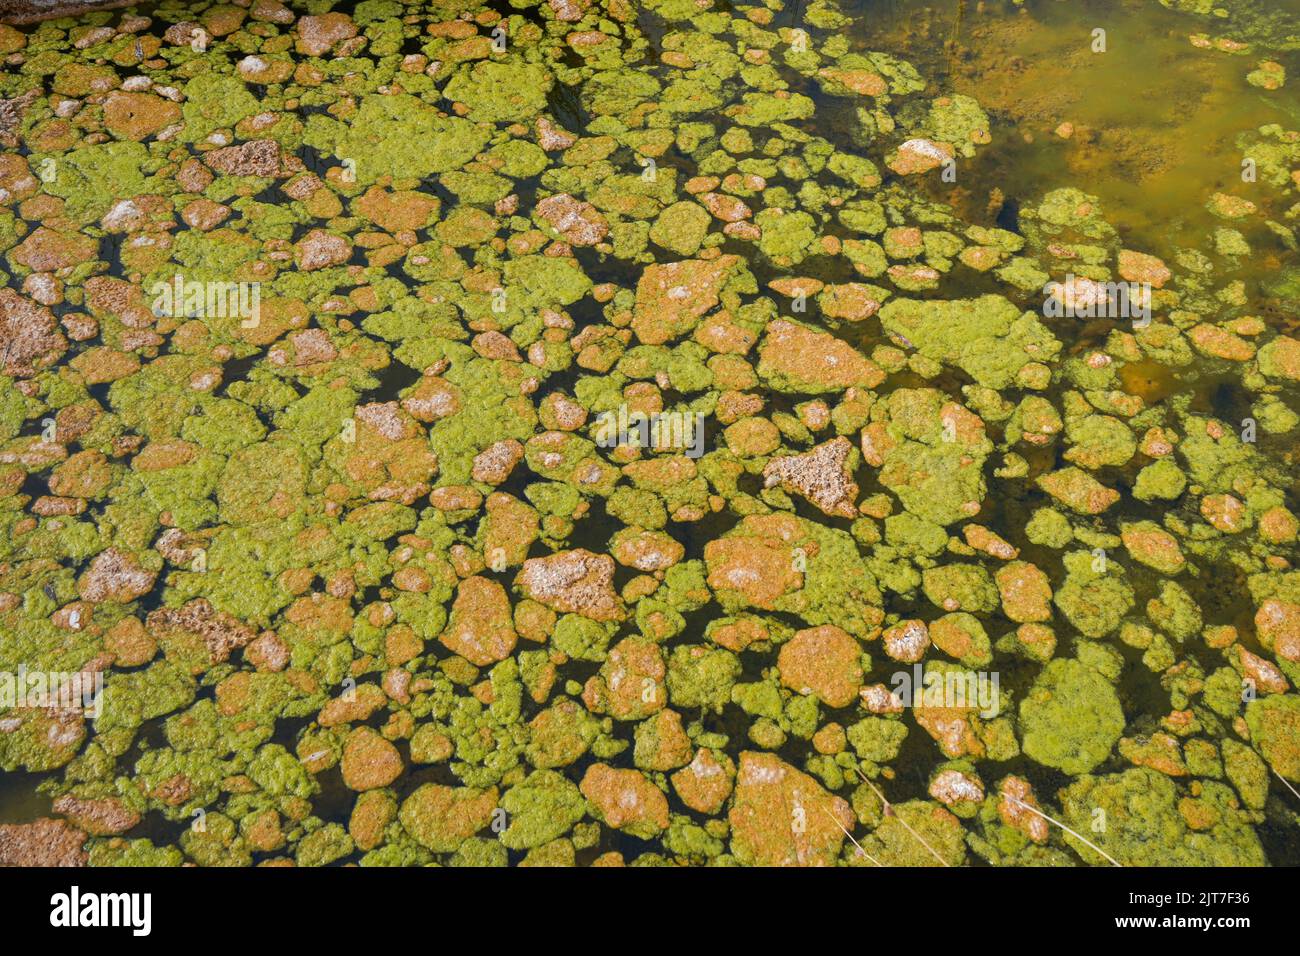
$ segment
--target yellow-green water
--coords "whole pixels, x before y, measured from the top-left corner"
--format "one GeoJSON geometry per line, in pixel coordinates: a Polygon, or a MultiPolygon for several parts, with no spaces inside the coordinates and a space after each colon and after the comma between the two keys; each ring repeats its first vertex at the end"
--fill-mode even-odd
{"type": "MultiPolygon", "coordinates": [[[[892,50],[913,60],[931,81],[931,88],[968,94],[979,100],[995,122],[992,144],[959,170],[956,189],[929,179],[934,198],[949,201],[976,220],[987,211],[989,191],[997,187],[1009,198],[1028,200],[1060,186],[1077,185],[1100,198],[1107,216],[1127,242],[1158,255],[1169,257],[1179,245],[1202,246],[1209,231],[1219,223],[1204,205],[1219,190],[1254,201],[1266,213],[1281,214],[1285,204],[1277,189],[1242,181],[1243,152],[1235,143],[1243,133],[1269,123],[1296,124],[1300,103],[1292,85],[1271,92],[1251,86],[1245,77],[1262,60],[1274,60],[1286,67],[1291,85],[1300,82],[1300,56],[1259,46],[1235,53],[1193,45],[1192,36],[1232,36],[1231,20],[1211,23],[1165,8],[1150,0],[1039,0],[1018,8],[1008,3],[935,3],[924,0],[864,3],[862,48],[892,50]],[[1096,52],[1094,30],[1104,30],[1104,52],[1096,52]],[[1064,122],[1075,128],[1067,139],[1055,133],[1064,122]]],[[[1243,273],[1257,278],[1278,267],[1277,259],[1265,256],[1244,264],[1243,273]]],[[[1300,2],[1281,0],[1267,6],[1300,17],[1300,2]]]]}

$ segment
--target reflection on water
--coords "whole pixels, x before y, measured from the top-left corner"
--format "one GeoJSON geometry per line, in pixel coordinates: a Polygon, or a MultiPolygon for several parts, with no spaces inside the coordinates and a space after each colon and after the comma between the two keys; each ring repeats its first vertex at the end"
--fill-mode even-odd
{"type": "Polygon", "coordinates": [[[15,772],[0,773],[0,823],[27,823],[44,816],[48,816],[50,812],[51,800],[44,794],[37,791],[38,786],[47,774],[15,772]]]}

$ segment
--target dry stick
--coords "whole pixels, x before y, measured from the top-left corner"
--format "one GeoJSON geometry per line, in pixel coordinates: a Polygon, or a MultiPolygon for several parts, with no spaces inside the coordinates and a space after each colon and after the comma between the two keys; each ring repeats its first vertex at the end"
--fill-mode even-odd
{"type": "MultiPolygon", "coordinates": [[[[894,818],[898,820],[903,827],[935,857],[943,867],[951,866],[898,814],[893,812],[894,818]]],[[[892,812],[892,805],[885,796],[857,767],[854,768],[863,781],[868,784],[882,801],[886,809],[892,812]]]]}
{"type": "Polygon", "coordinates": [[[1116,867],[1124,866],[1093,843],[1074,830],[1038,809],[1010,794],[1006,794],[1007,799],[1034,813],[1072,835],[1078,839],[1111,862],[1116,867]]]}
{"type": "Polygon", "coordinates": [[[1300,800],[1300,792],[1297,792],[1295,788],[1284,778],[1276,768],[1270,765],[1270,769],[1276,774],[1278,778],[1290,791],[1294,795],[1300,800]]]}
{"type": "Polygon", "coordinates": [[[857,849],[860,854],[877,866],[883,866],[874,858],[869,855],[851,833],[830,811],[823,808],[828,817],[830,817],[857,849]]]}

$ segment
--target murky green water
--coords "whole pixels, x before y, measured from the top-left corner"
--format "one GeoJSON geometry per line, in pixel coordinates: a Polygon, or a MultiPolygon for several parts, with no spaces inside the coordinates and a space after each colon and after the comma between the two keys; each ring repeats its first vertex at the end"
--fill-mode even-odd
{"type": "MultiPolygon", "coordinates": [[[[1238,186],[1245,152],[1236,143],[1243,132],[1269,123],[1294,123],[1298,100],[1290,94],[1273,95],[1250,86],[1245,77],[1260,55],[1197,49],[1188,38],[1202,33],[1204,23],[1149,2],[1029,2],[1014,13],[997,4],[935,4],[908,1],[864,5],[864,46],[905,49],[915,62],[924,63],[933,86],[976,96],[993,115],[999,135],[962,179],[962,188],[945,196],[973,220],[986,214],[992,188],[1017,202],[1065,184],[1082,182],[1103,201],[1109,219],[1125,238],[1168,257],[1182,244],[1200,244],[1217,222],[1203,207],[1214,191],[1238,186]],[[1105,30],[1105,52],[1093,51],[1096,29],[1105,30]],[[1075,127],[1067,139],[1054,132],[1065,122],[1075,127]]],[[[1277,257],[1260,257],[1244,267],[1256,281],[1279,267],[1277,257]]],[[[1274,215],[1285,209],[1283,197],[1264,190],[1251,194],[1274,215]]],[[[1293,72],[1299,61],[1293,49],[1269,54],[1293,72]]],[[[1293,18],[1300,12],[1292,1],[1271,6],[1293,18]]]]}

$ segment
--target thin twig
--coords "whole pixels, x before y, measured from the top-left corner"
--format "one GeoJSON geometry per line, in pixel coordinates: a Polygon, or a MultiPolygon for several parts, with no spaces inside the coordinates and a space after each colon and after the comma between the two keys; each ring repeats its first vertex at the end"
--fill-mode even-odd
{"type": "Polygon", "coordinates": [[[857,849],[860,854],[877,866],[883,865],[873,857],[868,854],[852,834],[830,811],[823,808],[828,817],[830,817],[857,849]]]}
{"type": "Polygon", "coordinates": [[[1057,826],[1078,839],[1112,863],[1116,867],[1124,866],[1093,843],[1074,830],[1040,810],[1032,806],[1016,797],[1009,794],[1004,794],[1008,799],[1057,826]]]}
{"type": "Polygon", "coordinates": [[[936,850],[927,842],[898,814],[894,812],[891,804],[880,789],[875,786],[857,767],[854,768],[863,781],[868,784],[882,801],[885,807],[915,839],[931,853],[942,866],[946,867],[950,866],[936,850]]]}
{"type": "Polygon", "coordinates": [[[1270,768],[1278,778],[1291,792],[1298,799],[1300,799],[1300,794],[1281,774],[1278,770],[1270,765],[1270,768]]]}
{"type": "Polygon", "coordinates": [[[956,16],[951,41],[955,45],[958,41],[960,37],[961,31],[967,0],[958,0],[956,16]]]}

